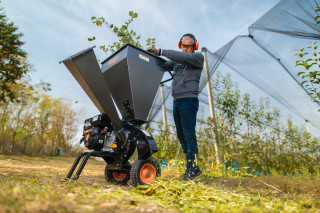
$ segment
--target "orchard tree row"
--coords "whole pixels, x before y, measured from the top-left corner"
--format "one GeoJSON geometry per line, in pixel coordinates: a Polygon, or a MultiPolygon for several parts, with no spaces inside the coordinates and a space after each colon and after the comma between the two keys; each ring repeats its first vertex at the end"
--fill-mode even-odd
{"type": "MultiPolygon", "coordinates": [[[[221,158],[225,165],[220,165],[231,170],[232,164],[239,166],[239,172],[246,172],[255,174],[262,168],[262,173],[275,172],[283,174],[294,173],[300,173],[304,171],[312,172],[316,172],[319,168],[316,163],[320,161],[320,138],[311,136],[306,130],[305,125],[294,125],[291,117],[289,116],[286,121],[280,121],[280,109],[271,105],[269,98],[261,98],[257,101],[253,100],[249,93],[241,94],[237,83],[233,82],[230,74],[222,75],[220,71],[212,79],[212,91],[215,98],[215,107],[219,146],[221,151],[221,158]]],[[[207,165],[207,169],[216,166],[216,155],[214,145],[214,134],[212,126],[212,118],[202,119],[197,125],[197,136],[199,148],[199,159],[203,165],[207,165]]],[[[160,147],[156,157],[169,161],[173,159],[177,159],[183,161],[184,156],[176,136],[174,126],[170,126],[167,130],[163,130],[163,125],[160,121],[158,127],[161,131],[154,131],[155,134],[159,133],[156,137],[157,142],[160,147]]]]}

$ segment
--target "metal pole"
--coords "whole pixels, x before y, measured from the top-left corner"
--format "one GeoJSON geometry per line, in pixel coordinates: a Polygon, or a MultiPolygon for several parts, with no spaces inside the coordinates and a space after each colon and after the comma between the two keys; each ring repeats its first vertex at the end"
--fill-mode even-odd
{"type": "Polygon", "coordinates": [[[212,93],[210,78],[208,62],[207,57],[207,50],[204,46],[202,49],[202,53],[204,57],[204,69],[206,78],[206,82],[208,97],[210,112],[210,113],[212,120],[212,125],[214,132],[214,139],[215,137],[214,143],[216,154],[216,160],[217,164],[221,164],[221,158],[219,144],[217,128],[216,120],[214,110],[214,104],[213,100],[212,93]]]}
{"type": "MultiPolygon", "coordinates": [[[[305,120],[306,125],[307,135],[308,140],[311,151],[312,151],[312,147],[311,136],[309,131],[308,120],[305,120]]],[[[311,152],[311,156],[313,160],[313,152],[311,152]]]]}
{"type": "Polygon", "coordinates": [[[167,127],[167,123],[166,110],[165,103],[164,90],[164,86],[162,83],[160,86],[161,93],[162,105],[163,118],[164,124],[164,128],[166,131],[167,127]]]}
{"type": "Polygon", "coordinates": [[[305,120],[306,126],[307,131],[308,135],[310,134],[308,124],[308,120],[305,120]]]}

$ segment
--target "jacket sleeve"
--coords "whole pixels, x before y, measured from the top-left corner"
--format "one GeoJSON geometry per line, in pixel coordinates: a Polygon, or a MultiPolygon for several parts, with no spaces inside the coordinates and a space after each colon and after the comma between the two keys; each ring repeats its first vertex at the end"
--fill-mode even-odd
{"type": "Polygon", "coordinates": [[[175,62],[180,64],[189,65],[193,67],[199,68],[202,69],[203,67],[204,58],[202,54],[203,53],[196,52],[198,53],[187,53],[178,51],[170,50],[163,50],[162,53],[162,55],[175,62]]]}
{"type": "Polygon", "coordinates": [[[176,65],[176,63],[171,60],[168,60],[165,64],[165,65],[167,69],[167,70],[172,71],[174,69],[174,65],[176,65]]]}

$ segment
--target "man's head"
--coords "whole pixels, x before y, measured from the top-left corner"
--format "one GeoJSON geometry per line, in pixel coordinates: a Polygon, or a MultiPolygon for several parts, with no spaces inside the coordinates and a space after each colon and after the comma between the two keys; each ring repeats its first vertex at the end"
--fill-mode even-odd
{"type": "Polygon", "coordinates": [[[178,45],[179,47],[180,49],[181,47],[182,52],[193,53],[195,49],[196,51],[198,48],[198,43],[195,37],[191,34],[186,34],[182,36],[180,40],[178,45]]]}

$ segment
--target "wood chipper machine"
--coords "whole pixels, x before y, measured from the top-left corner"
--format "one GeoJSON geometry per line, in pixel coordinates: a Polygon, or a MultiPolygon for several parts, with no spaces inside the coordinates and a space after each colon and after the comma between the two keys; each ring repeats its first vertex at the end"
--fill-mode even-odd
{"type": "Polygon", "coordinates": [[[105,173],[106,181],[118,184],[126,184],[130,179],[134,186],[142,184],[150,184],[156,177],[161,175],[161,168],[157,160],[151,155],[159,150],[158,149],[156,142],[148,132],[141,128],[141,125],[146,123],[147,117],[152,105],[163,76],[165,71],[165,60],[131,44],[127,44],[103,61],[101,67],[99,65],[92,47],[82,51],[62,61],[98,109],[101,114],[85,120],[83,132],[83,138],[79,141],[84,143],[85,147],[94,151],[81,153],[76,159],[65,179],[69,180],[77,167],[82,157],[84,157],[73,179],[77,180],[88,160],[91,156],[100,157],[106,162],[105,173]],[[131,165],[129,161],[135,150],[136,148],[139,156],[131,165]]]}

